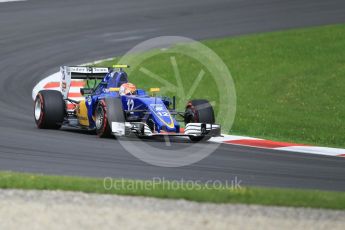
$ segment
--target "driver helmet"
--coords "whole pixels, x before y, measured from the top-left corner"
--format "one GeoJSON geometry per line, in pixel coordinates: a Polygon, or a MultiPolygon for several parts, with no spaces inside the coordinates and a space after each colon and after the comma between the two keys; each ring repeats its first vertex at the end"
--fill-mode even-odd
{"type": "Polygon", "coordinates": [[[119,93],[121,96],[126,95],[131,95],[135,94],[136,90],[136,86],[134,84],[130,83],[125,83],[121,85],[119,91],[119,93]]]}

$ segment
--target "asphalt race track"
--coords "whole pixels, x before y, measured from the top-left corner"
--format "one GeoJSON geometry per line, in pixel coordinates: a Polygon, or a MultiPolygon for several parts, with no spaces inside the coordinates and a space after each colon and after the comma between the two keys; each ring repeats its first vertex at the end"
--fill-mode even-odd
{"type": "MultiPolygon", "coordinates": [[[[106,176],[145,179],[160,177],[167,179],[220,180],[231,180],[237,177],[245,185],[324,189],[345,191],[345,159],[339,158],[226,145],[221,145],[212,155],[193,165],[175,168],[152,166],[141,161],[125,151],[122,146],[112,139],[100,139],[93,135],[78,132],[66,131],[37,130],[34,123],[31,92],[36,83],[49,74],[57,71],[59,66],[65,64],[77,64],[122,54],[140,41],[162,35],[176,35],[189,37],[195,39],[202,39],[292,28],[345,22],[345,1],[341,0],[211,0],[178,0],[170,1],[156,0],[136,1],[92,0],[29,0],[22,2],[0,3],[0,166],[1,170],[98,177],[106,176]]],[[[183,148],[190,144],[182,142],[172,144],[171,148],[177,148],[183,155],[183,148]]],[[[159,148],[164,147],[164,142],[157,141],[148,143],[159,148]]]]}

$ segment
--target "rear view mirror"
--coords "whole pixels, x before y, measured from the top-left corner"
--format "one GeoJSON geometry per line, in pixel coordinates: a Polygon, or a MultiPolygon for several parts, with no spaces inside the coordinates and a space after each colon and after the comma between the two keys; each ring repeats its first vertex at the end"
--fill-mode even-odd
{"type": "Polygon", "coordinates": [[[82,88],[81,87],[80,92],[83,96],[86,94],[91,94],[95,91],[93,89],[87,88],[82,88]]]}

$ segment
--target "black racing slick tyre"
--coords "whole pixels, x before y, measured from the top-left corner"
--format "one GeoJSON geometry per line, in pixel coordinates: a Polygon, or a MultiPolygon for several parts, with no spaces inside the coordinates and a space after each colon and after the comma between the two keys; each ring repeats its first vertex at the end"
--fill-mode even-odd
{"type": "Polygon", "coordinates": [[[104,100],[100,100],[98,104],[95,111],[95,118],[96,128],[96,132],[99,137],[104,138],[110,137],[112,136],[111,129],[110,124],[109,126],[108,119],[107,108],[106,104],[104,100]]]}
{"type": "Polygon", "coordinates": [[[117,98],[106,98],[105,100],[101,100],[98,104],[95,111],[96,132],[98,136],[103,138],[112,137],[112,133],[111,126],[112,122],[125,122],[121,99],[117,98]]]}
{"type": "Polygon", "coordinates": [[[41,129],[57,129],[61,128],[63,122],[66,114],[65,102],[62,95],[59,91],[51,90],[41,90],[37,95],[35,99],[34,108],[34,116],[37,127],[41,129]]]}
{"type": "MultiPolygon", "coordinates": [[[[209,102],[209,101],[202,99],[195,99],[197,100],[192,100],[188,102],[186,107],[184,121],[186,125],[189,123],[203,123],[214,124],[215,122],[214,111],[212,106],[209,102]]],[[[189,136],[190,140],[194,142],[206,141],[210,139],[212,137],[206,136],[189,136]]]]}

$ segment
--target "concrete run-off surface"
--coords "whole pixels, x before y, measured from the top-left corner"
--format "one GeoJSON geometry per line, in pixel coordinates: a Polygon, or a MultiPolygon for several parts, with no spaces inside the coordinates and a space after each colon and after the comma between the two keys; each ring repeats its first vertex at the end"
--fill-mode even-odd
{"type": "Polygon", "coordinates": [[[190,202],[182,200],[168,200],[139,197],[88,194],[76,192],[41,191],[0,190],[0,229],[46,229],[175,229],[229,229],[233,228],[242,229],[337,229],[343,229],[345,222],[345,211],[322,210],[301,208],[272,207],[224,204],[220,205],[190,202]]]}

